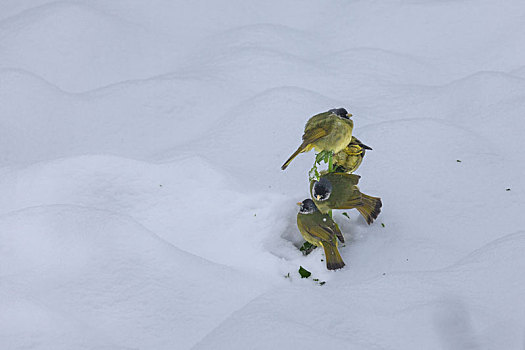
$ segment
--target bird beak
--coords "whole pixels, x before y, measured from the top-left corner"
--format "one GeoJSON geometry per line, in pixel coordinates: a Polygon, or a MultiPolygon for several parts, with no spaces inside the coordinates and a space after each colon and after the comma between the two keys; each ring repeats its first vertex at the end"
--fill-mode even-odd
{"type": "Polygon", "coordinates": [[[350,113],[347,114],[348,118],[351,118],[353,115],[350,113]]]}
{"type": "Polygon", "coordinates": [[[303,205],[302,204],[302,202],[297,202],[296,204],[299,206],[303,205]]]}

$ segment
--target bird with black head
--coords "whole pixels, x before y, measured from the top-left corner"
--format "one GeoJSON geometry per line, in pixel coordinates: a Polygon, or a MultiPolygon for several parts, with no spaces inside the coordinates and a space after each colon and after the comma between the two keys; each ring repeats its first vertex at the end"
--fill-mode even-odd
{"type": "Polygon", "coordinates": [[[332,270],[339,269],[345,266],[341,256],[338,250],[338,240],[344,243],[344,238],[340,230],[337,225],[329,215],[323,214],[319,211],[314,202],[310,199],[306,199],[301,202],[296,204],[300,205],[300,209],[297,215],[297,225],[301,234],[306,241],[316,246],[321,246],[324,250],[327,269],[332,270]]]}
{"type": "Polygon", "coordinates": [[[369,196],[361,192],[357,186],[360,178],[359,175],[343,173],[327,173],[321,175],[319,179],[310,181],[310,189],[311,197],[320,212],[327,214],[331,209],[357,209],[369,225],[376,219],[381,211],[382,203],[381,198],[369,196]]]}

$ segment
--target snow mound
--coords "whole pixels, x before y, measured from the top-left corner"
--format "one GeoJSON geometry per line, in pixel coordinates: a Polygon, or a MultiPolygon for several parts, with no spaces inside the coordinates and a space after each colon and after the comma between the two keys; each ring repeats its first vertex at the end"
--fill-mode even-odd
{"type": "Polygon", "coordinates": [[[0,219],[0,274],[3,281],[1,294],[16,295],[16,300],[1,301],[9,307],[3,309],[1,332],[2,344],[12,348],[25,346],[43,347],[47,343],[64,349],[79,345],[88,348],[101,344],[108,348],[115,348],[113,343],[128,348],[140,347],[162,349],[173,348],[174,344],[184,348],[189,347],[230,313],[258,294],[262,287],[257,281],[246,275],[179,250],[129,218],[109,211],[69,205],[44,205],[3,215],[0,219]],[[59,343],[50,342],[57,336],[56,326],[40,329],[39,325],[49,320],[69,325],[62,332],[68,336],[59,343]],[[37,315],[28,323],[22,322],[26,311],[35,310],[37,315]],[[194,302],[194,295],[205,288],[211,292],[202,296],[199,303],[194,302]],[[35,335],[33,339],[20,336],[28,332],[35,335]],[[7,326],[11,317],[19,322],[7,326]],[[64,316],[77,322],[71,323],[65,321],[64,316]],[[74,334],[83,335],[80,339],[75,339],[74,334]],[[87,342],[90,334],[94,340],[87,342]]]}
{"type": "Polygon", "coordinates": [[[315,36],[315,33],[299,30],[292,27],[280,24],[260,23],[250,25],[240,26],[212,36],[209,43],[214,51],[218,51],[227,52],[233,49],[245,48],[264,49],[269,51],[282,52],[291,55],[299,55],[303,56],[305,52],[309,52],[312,56],[317,54],[316,45],[321,38],[315,36]]]}
{"type": "Polygon", "coordinates": [[[225,90],[225,82],[207,82],[204,88],[201,78],[181,77],[170,75],[139,81],[124,83],[87,93],[71,94],[63,91],[35,74],[21,70],[5,69],[0,71],[0,97],[11,103],[0,105],[0,112],[4,117],[0,143],[4,151],[0,158],[3,163],[24,163],[89,153],[107,153],[132,158],[144,158],[172,146],[193,139],[212,126],[213,122],[236,103],[238,95],[222,98],[220,92],[225,90]],[[206,93],[213,108],[202,102],[202,93],[206,93]]]}
{"type": "Polygon", "coordinates": [[[177,52],[174,45],[166,38],[148,32],[138,25],[83,4],[63,1],[50,3],[28,9],[0,22],[0,44],[5,52],[0,59],[0,68],[15,68],[32,71],[68,91],[83,91],[128,79],[146,77],[166,71],[177,58],[177,52]],[[155,51],[159,53],[156,58],[150,57],[147,63],[143,61],[143,51],[155,51]]]}
{"type": "Polygon", "coordinates": [[[261,295],[233,314],[217,328],[197,344],[194,349],[239,348],[265,349],[285,345],[313,350],[331,343],[342,347],[350,345],[362,349],[409,349],[475,348],[483,344],[489,344],[495,348],[519,348],[523,343],[523,329],[517,326],[525,321],[525,310],[522,305],[516,310],[505,310],[509,300],[518,301],[525,291],[522,282],[516,282],[515,274],[509,271],[525,268],[525,259],[522,253],[525,248],[525,232],[518,232],[489,243],[465,259],[444,270],[424,271],[417,273],[385,273],[363,283],[354,283],[352,277],[335,281],[322,287],[278,289],[261,295]],[[238,338],[239,329],[245,336],[238,338]]]}
{"type": "Polygon", "coordinates": [[[194,157],[180,159],[176,162],[156,165],[122,158],[106,156],[83,156],[36,164],[4,174],[0,187],[7,195],[0,200],[0,207],[4,213],[29,207],[51,205],[74,205],[117,213],[134,220],[180,249],[212,261],[245,270],[256,270],[273,275],[280,270],[279,261],[282,257],[293,259],[299,257],[291,243],[280,237],[291,222],[289,216],[278,214],[285,208],[293,210],[288,199],[273,193],[244,193],[236,190],[235,180],[200,158],[194,157]],[[188,203],[199,203],[198,207],[188,207],[188,203]],[[16,198],[15,202],[6,198],[16,198]]]}

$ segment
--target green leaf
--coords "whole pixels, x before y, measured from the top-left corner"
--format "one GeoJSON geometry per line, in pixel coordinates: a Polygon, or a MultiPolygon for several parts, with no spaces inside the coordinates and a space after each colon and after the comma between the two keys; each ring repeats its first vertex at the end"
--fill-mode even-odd
{"type": "Polygon", "coordinates": [[[320,281],[322,282],[319,282],[320,287],[321,286],[325,284],[327,282],[323,281],[320,281]]]}
{"type": "Polygon", "coordinates": [[[311,276],[311,272],[310,272],[302,267],[301,265],[298,271],[301,276],[301,278],[307,278],[311,276]]]}
{"type": "Polygon", "coordinates": [[[346,217],[350,220],[350,217],[347,212],[343,212],[342,215],[346,217]]]}
{"type": "Polygon", "coordinates": [[[330,156],[332,155],[332,151],[321,151],[320,153],[316,154],[316,158],[315,163],[317,164],[321,164],[321,162],[328,163],[329,163],[330,156]]]}
{"type": "Polygon", "coordinates": [[[323,162],[324,156],[323,152],[319,152],[321,153],[317,153],[315,159],[315,164],[320,164],[322,160],[323,162]]]}
{"type": "Polygon", "coordinates": [[[456,162],[461,163],[462,161],[458,159],[457,158],[456,162]]]}
{"type": "Polygon", "coordinates": [[[385,224],[383,223],[381,223],[382,227],[385,227],[385,224]]]}
{"type": "Polygon", "coordinates": [[[319,176],[320,176],[316,165],[315,162],[313,166],[310,170],[308,174],[309,178],[309,181],[318,180],[319,180],[319,176]]]}
{"type": "Polygon", "coordinates": [[[310,249],[312,246],[312,244],[308,242],[306,242],[301,246],[300,251],[304,251],[310,249]]]}
{"type": "Polygon", "coordinates": [[[308,242],[306,242],[301,246],[300,251],[303,252],[303,255],[307,255],[313,251],[313,250],[317,248],[316,246],[308,242]]]}

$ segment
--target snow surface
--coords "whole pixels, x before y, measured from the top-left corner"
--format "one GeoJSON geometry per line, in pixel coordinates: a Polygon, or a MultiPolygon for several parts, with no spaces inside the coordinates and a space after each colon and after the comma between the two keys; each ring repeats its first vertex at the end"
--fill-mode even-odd
{"type": "Polygon", "coordinates": [[[520,0],[267,1],[257,3],[235,0],[225,2],[156,0],[1,1],[0,8],[0,349],[420,349],[525,349],[525,167],[523,161],[525,122],[525,4],[520,0]],[[359,170],[361,191],[383,198],[383,212],[371,227],[353,210],[350,220],[336,213],[347,242],[340,250],[347,267],[336,272],[326,271],[319,248],[305,258],[297,248],[303,243],[296,226],[297,203],[309,195],[306,173],[313,161],[313,153],[300,155],[284,173],[279,167],[299,143],[305,121],[315,113],[342,106],[354,114],[355,135],[372,147],[359,170]],[[313,272],[310,279],[299,278],[299,265],[313,272]],[[313,278],[327,282],[322,287],[313,278]]]}

